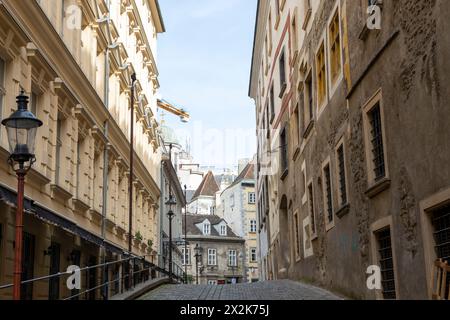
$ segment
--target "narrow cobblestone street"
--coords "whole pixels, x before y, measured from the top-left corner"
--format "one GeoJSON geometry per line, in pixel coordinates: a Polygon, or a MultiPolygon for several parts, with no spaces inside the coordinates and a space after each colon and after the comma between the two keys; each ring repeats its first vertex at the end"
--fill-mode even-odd
{"type": "Polygon", "coordinates": [[[297,282],[286,280],[274,281],[241,284],[216,286],[200,285],[167,285],[160,287],[141,297],[139,300],[341,300],[342,298],[334,294],[320,288],[297,282]]]}

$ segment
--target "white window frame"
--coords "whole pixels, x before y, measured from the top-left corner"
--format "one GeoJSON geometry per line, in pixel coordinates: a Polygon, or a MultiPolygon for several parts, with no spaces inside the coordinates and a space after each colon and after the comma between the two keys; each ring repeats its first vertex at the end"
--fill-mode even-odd
{"type": "Polygon", "coordinates": [[[188,246],[185,254],[185,248],[183,247],[181,248],[182,254],[182,265],[191,265],[191,262],[190,249],[188,246]]]}
{"type": "Polygon", "coordinates": [[[231,249],[229,250],[228,251],[228,266],[231,267],[237,267],[237,250],[231,249]]]}
{"type": "Polygon", "coordinates": [[[217,249],[209,248],[208,247],[208,251],[207,262],[208,266],[216,266],[217,264],[217,249]]]}
{"type": "Polygon", "coordinates": [[[257,221],[255,219],[251,219],[250,222],[250,233],[256,233],[257,231],[257,221]]]}
{"type": "Polygon", "coordinates": [[[250,247],[249,254],[250,262],[253,263],[257,262],[258,259],[257,254],[257,249],[256,247],[252,247],[251,249],[250,247]],[[255,259],[252,258],[253,254],[255,257],[255,259]]]}
{"type": "Polygon", "coordinates": [[[256,202],[256,193],[254,192],[249,192],[248,201],[249,204],[255,204],[256,202]]]}
{"type": "Polygon", "coordinates": [[[227,226],[225,224],[221,224],[223,225],[220,225],[220,235],[222,236],[226,236],[227,234],[227,226]]]}
{"type": "Polygon", "coordinates": [[[211,233],[211,225],[207,220],[205,223],[204,221],[203,228],[203,235],[210,235],[211,233]]]}

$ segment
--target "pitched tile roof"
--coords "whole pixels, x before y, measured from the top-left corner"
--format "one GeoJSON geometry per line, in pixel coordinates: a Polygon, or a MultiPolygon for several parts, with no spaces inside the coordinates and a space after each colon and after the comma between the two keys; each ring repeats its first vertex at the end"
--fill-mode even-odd
{"type": "Polygon", "coordinates": [[[193,200],[200,196],[215,196],[216,192],[219,191],[219,188],[212,172],[210,171],[209,171],[202,181],[192,198],[193,200]]]}
{"type": "MultiPolygon", "coordinates": [[[[213,226],[219,224],[225,220],[220,217],[216,215],[186,215],[187,225],[187,236],[203,236],[202,230],[201,230],[195,225],[202,223],[207,219],[211,224],[211,232],[210,236],[219,237],[221,236],[217,231],[213,226]]],[[[226,238],[236,238],[240,239],[241,237],[237,236],[227,224],[227,233],[226,238]]],[[[183,220],[183,231],[184,229],[184,218],[183,220]]]]}
{"type": "Polygon", "coordinates": [[[228,189],[236,185],[242,181],[245,180],[253,180],[255,179],[254,170],[254,164],[251,162],[246,165],[246,166],[241,172],[237,178],[234,181],[227,189],[228,189]]]}

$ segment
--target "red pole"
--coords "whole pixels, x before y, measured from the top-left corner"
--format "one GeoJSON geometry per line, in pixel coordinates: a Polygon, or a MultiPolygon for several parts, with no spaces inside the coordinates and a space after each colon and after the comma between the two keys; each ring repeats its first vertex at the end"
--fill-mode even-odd
{"type": "Polygon", "coordinates": [[[21,172],[17,172],[18,182],[17,205],[16,216],[15,239],[15,248],[14,271],[13,294],[13,300],[21,300],[21,287],[22,265],[22,257],[23,235],[23,212],[24,190],[24,183],[25,173],[21,172]]]}

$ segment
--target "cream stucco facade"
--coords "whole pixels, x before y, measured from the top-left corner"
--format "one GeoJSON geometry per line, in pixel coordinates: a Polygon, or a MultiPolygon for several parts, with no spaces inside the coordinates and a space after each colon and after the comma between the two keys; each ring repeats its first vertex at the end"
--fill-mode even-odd
{"type": "MultiPolygon", "coordinates": [[[[38,131],[36,143],[36,162],[26,179],[25,230],[29,235],[26,242],[29,276],[45,276],[56,265],[62,270],[75,261],[66,258],[75,252],[81,256],[75,259],[83,266],[100,262],[100,245],[107,245],[107,260],[119,259],[128,248],[129,230],[128,195],[130,156],[130,76],[134,72],[137,77],[134,111],[134,137],[133,218],[132,222],[133,254],[151,260],[151,256],[159,246],[158,227],[159,212],[161,151],[156,116],[156,94],[159,87],[156,59],[157,35],[165,30],[157,1],[52,0],[22,1],[7,0],[0,3],[0,82],[0,116],[5,119],[16,107],[15,98],[22,88],[31,99],[29,107],[44,124],[38,131]]],[[[2,201],[0,213],[1,239],[0,284],[12,283],[12,273],[16,178],[7,165],[8,150],[6,132],[2,126],[0,140],[0,178],[2,201]]],[[[55,299],[69,295],[63,280],[49,292],[49,283],[36,283],[26,297],[37,299],[47,298],[51,294],[55,299]]],[[[0,298],[11,298],[11,289],[0,290],[0,298]]],[[[116,277],[120,269],[110,268],[110,277],[116,277]]],[[[90,280],[92,286],[100,277],[99,272],[90,280]]],[[[111,294],[120,289],[111,286],[111,294]]],[[[95,290],[88,298],[97,298],[95,290]]]]}

